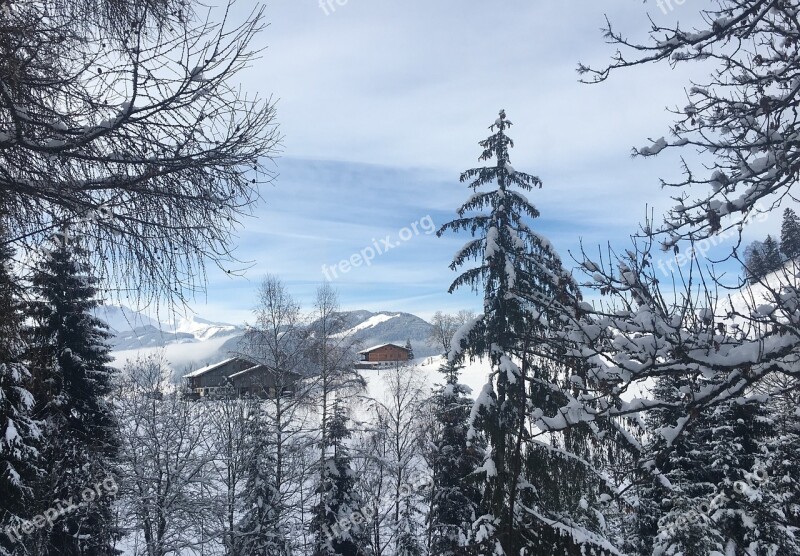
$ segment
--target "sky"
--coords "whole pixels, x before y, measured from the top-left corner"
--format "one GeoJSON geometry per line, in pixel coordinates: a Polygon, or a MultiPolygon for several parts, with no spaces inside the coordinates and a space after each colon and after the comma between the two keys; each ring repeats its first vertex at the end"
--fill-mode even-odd
{"type": "MultiPolygon", "coordinates": [[[[669,192],[661,189],[659,179],[679,176],[679,158],[668,151],[655,159],[631,158],[631,147],[647,145],[667,133],[673,118],[666,108],[685,105],[688,80],[701,75],[699,68],[642,67],[617,74],[601,85],[581,85],[576,69],[578,61],[600,67],[615,52],[600,33],[606,17],[630,38],[645,39],[649,16],[659,23],[695,21],[697,3],[659,3],[630,0],[551,2],[508,0],[499,4],[445,0],[272,0],[265,9],[268,25],[254,46],[265,49],[259,60],[240,74],[242,89],[275,100],[283,142],[275,163],[276,181],[262,190],[263,200],[239,232],[237,254],[248,269],[239,278],[211,270],[205,295],[199,295],[189,307],[200,317],[237,324],[251,320],[256,288],[267,273],[277,275],[304,307],[311,308],[315,289],[326,279],[338,290],[341,308],[410,312],[428,319],[436,310],[480,309],[480,300],[473,291],[447,292],[456,274],[448,267],[456,250],[470,238],[464,235],[439,238],[432,232],[451,219],[472,191],[458,181],[461,171],[481,165],[479,144],[502,108],[514,124],[509,133],[516,143],[510,157],[516,169],[541,177],[544,187],[527,195],[541,214],[532,227],[549,238],[570,268],[582,245],[591,252],[608,243],[625,248],[650,209],[660,216],[669,205],[669,192]]],[[[744,236],[756,238],[779,229],[780,222],[770,220],[749,226],[744,236]]],[[[253,4],[240,0],[233,17],[243,17],[253,4]]]]}

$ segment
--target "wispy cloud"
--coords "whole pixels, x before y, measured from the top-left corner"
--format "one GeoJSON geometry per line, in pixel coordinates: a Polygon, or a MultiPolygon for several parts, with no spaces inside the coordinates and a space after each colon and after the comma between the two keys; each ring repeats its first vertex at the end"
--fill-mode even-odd
{"type": "MultiPolygon", "coordinates": [[[[624,243],[644,218],[648,204],[659,216],[669,204],[669,192],[660,191],[658,177],[677,177],[677,160],[667,154],[654,160],[631,160],[630,148],[665,134],[673,118],[663,107],[681,105],[688,73],[684,69],[646,68],[619,75],[601,86],[579,85],[575,68],[578,61],[603,64],[611,54],[599,33],[606,15],[631,36],[643,38],[648,28],[647,11],[661,22],[679,16],[691,20],[695,10],[664,14],[655,5],[630,3],[584,3],[572,5],[511,0],[502,4],[379,0],[350,0],[326,17],[316,0],[276,0],[267,7],[271,25],[260,38],[267,49],[260,63],[245,74],[244,87],[278,97],[279,118],[286,136],[284,157],[277,162],[280,175],[275,184],[263,192],[265,200],[240,235],[239,257],[253,263],[245,278],[233,279],[221,272],[211,272],[206,306],[200,301],[195,308],[205,317],[237,322],[254,304],[256,287],[265,273],[279,274],[296,295],[309,305],[315,287],[325,278],[320,267],[345,259],[371,243],[427,215],[439,226],[449,220],[470,192],[458,180],[460,170],[479,165],[477,142],[488,134],[487,128],[502,107],[516,124],[511,133],[517,145],[512,154],[515,168],[541,176],[545,187],[528,195],[542,214],[535,227],[553,240],[566,262],[580,244],[624,243]]],[[[469,291],[453,296],[445,293],[455,275],[446,267],[466,237],[421,236],[334,281],[344,306],[421,313],[479,305],[469,291]]]]}

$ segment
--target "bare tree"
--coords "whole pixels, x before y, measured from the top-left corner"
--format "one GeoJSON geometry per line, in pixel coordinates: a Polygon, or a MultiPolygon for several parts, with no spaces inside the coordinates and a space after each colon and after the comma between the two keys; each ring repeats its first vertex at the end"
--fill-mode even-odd
{"type": "MultiPolygon", "coordinates": [[[[311,361],[311,339],[306,320],[299,306],[277,276],[266,276],[259,289],[257,306],[254,310],[255,323],[248,326],[242,344],[242,355],[267,369],[268,384],[261,384],[257,394],[263,407],[260,413],[261,424],[260,429],[266,437],[262,441],[265,449],[269,449],[274,460],[274,468],[269,478],[273,490],[277,495],[274,511],[275,519],[289,529],[299,530],[303,521],[302,510],[298,511],[298,500],[303,497],[303,476],[307,471],[307,450],[312,443],[310,431],[314,428],[309,409],[314,405],[309,392],[315,380],[309,376],[312,372],[311,361]]],[[[296,543],[299,539],[290,538],[289,542],[296,543]]]]}
{"type": "Polygon", "coordinates": [[[434,315],[431,321],[432,328],[429,341],[438,347],[442,348],[444,354],[446,355],[450,352],[452,340],[459,328],[473,320],[475,316],[474,312],[467,310],[460,310],[457,314],[453,315],[437,311],[434,315]]]}
{"type": "Polygon", "coordinates": [[[376,555],[392,546],[392,554],[400,554],[404,544],[422,544],[422,535],[415,533],[411,539],[406,533],[410,531],[423,532],[422,506],[424,501],[423,490],[418,486],[424,484],[427,471],[423,455],[421,420],[427,395],[425,381],[409,367],[398,365],[386,372],[383,379],[386,385],[386,399],[371,401],[375,418],[365,446],[365,472],[368,482],[362,486],[373,489],[364,493],[364,499],[372,501],[372,542],[376,555]]]}
{"type": "Polygon", "coordinates": [[[215,496],[211,490],[212,464],[217,454],[208,448],[208,438],[212,430],[203,406],[182,400],[168,385],[169,371],[158,356],[126,364],[114,401],[118,411],[121,441],[120,478],[120,494],[122,498],[123,522],[127,527],[137,555],[163,556],[201,549],[210,540],[216,540],[217,532],[210,526],[214,519],[215,496]]]}
{"type": "Polygon", "coordinates": [[[430,334],[429,341],[436,346],[442,348],[442,353],[447,354],[450,350],[452,339],[458,328],[455,316],[438,311],[434,315],[431,321],[432,328],[430,334]]]}
{"type": "MultiPolygon", "coordinates": [[[[365,387],[365,382],[355,368],[355,343],[351,335],[347,333],[346,321],[339,309],[338,294],[327,282],[318,288],[313,313],[314,320],[309,328],[313,338],[311,350],[312,364],[315,376],[312,393],[318,408],[320,421],[318,444],[320,455],[317,465],[320,486],[326,484],[330,471],[328,464],[328,458],[331,445],[329,437],[332,411],[337,402],[337,396],[356,393],[365,387]]],[[[325,515],[319,515],[320,523],[324,523],[325,515]]],[[[324,505],[319,504],[320,512],[324,505]]]]}
{"type": "Polygon", "coordinates": [[[604,32],[607,41],[618,48],[610,64],[598,70],[580,64],[579,71],[589,83],[602,82],[617,70],[658,63],[675,65],[696,62],[710,65],[710,75],[705,81],[690,83],[685,107],[673,109],[677,121],[667,134],[645,147],[634,149],[634,155],[654,156],[668,149],[691,149],[712,155],[697,169],[682,161],[685,179],[677,183],[661,182],[675,189],[675,203],[662,226],[664,248],[671,249],[684,239],[700,240],[724,230],[741,230],[741,225],[755,214],[767,212],[792,196],[791,189],[797,183],[800,161],[796,140],[800,127],[796,114],[800,103],[800,83],[796,80],[800,66],[800,43],[797,39],[797,3],[793,1],[753,0],[721,0],[702,10],[700,23],[693,30],[679,24],[667,28],[651,20],[650,41],[642,43],[629,40],[608,22],[604,32]]]}
{"type": "Polygon", "coordinates": [[[195,4],[178,0],[145,0],[20,2],[13,0],[0,9],[0,199],[8,225],[9,239],[25,256],[58,228],[82,236],[94,258],[93,264],[105,287],[121,296],[166,296],[179,299],[202,285],[207,261],[233,272],[232,233],[259,197],[259,187],[274,177],[264,163],[274,156],[279,139],[272,102],[242,93],[234,84],[238,73],[257,58],[249,44],[264,25],[263,7],[257,5],[241,24],[231,25],[231,3],[201,19],[192,8],[195,4]]]}
{"type": "Polygon", "coordinates": [[[257,401],[251,398],[242,398],[231,386],[220,389],[213,399],[204,404],[209,424],[209,434],[206,440],[206,452],[217,455],[211,463],[211,474],[219,490],[218,501],[214,506],[214,512],[217,519],[221,542],[228,556],[237,554],[236,546],[239,517],[242,508],[240,503],[247,478],[248,466],[253,455],[251,448],[253,443],[251,422],[256,418],[257,408],[257,401]]]}

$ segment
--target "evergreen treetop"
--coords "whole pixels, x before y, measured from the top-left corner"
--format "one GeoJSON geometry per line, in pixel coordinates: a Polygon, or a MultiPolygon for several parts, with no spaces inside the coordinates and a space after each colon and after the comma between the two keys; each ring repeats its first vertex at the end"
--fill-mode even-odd
{"type": "MultiPolygon", "coordinates": [[[[26,331],[31,368],[34,375],[36,392],[36,415],[44,421],[48,440],[42,451],[44,473],[38,485],[39,514],[51,505],[53,499],[69,500],[79,490],[104,480],[111,474],[119,446],[116,420],[108,400],[115,371],[109,365],[111,360],[108,327],[93,314],[97,305],[95,280],[90,276],[84,249],[64,235],[58,238],[36,267],[32,279],[34,299],[28,307],[32,323],[26,331]]],[[[39,530],[36,543],[40,554],[84,554],[115,555],[112,498],[100,495],[96,500],[61,518],[50,528],[39,530]]]]}
{"type": "Polygon", "coordinates": [[[780,237],[781,243],[781,251],[788,259],[792,260],[800,256],[800,217],[790,208],[786,208],[783,214],[783,218],[780,237]]]}

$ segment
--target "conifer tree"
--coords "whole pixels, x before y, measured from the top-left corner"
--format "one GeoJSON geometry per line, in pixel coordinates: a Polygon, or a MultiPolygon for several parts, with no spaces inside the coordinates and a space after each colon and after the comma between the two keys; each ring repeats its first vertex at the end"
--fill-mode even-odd
{"type": "MultiPolygon", "coordinates": [[[[36,416],[43,420],[48,440],[42,451],[44,474],[38,486],[38,501],[48,508],[56,499],[70,500],[87,492],[111,473],[119,445],[115,418],[106,398],[111,392],[114,372],[110,365],[110,349],[106,342],[110,335],[107,326],[92,314],[98,304],[95,287],[85,260],[86,252],[65,233],[60,236],[38,264],[32,279],[35,298],[29,308],[33,323],[27,331],[36,391],[36,416]]],[[[111,507],[113,500],[98,493],[96,497],[59,518],[50,529],[40,529],[37,542],[39,554],[88,554],[107,555],[116,554],[113,545],[114,532],[111,507]]]]}
{"type": "Polygon", "coordinates": [[[474,553],[467,547],[471,526],[475,519],[481,497],[479,485],[470,475],[483,462],[483,447],[479,438],[468,439],[470,413],[473,401],[468,397],[469,389],[459,382],[460,367],[449,361],[440,369],[447,381],[433,396],[434,413],[438,426],[433,442],[432,468],[433,476],[433,495],[429,517],[431,530],[430,553],[442,556],[463,556],[474,553]]]}
{"type": "Polygon", "coordinates": [[[748,279],[751,283],[755,283],[767,273],[763,253],[763,243],[759,242],[752,242],[745,250],[745,258],[744,262],[746,274],[748,279]]]}
{"type": "Polygon", "coordinates": [[[473,527],[478,550],[482,553],[516,555],[523,549],[547,552],[570,544],[537,512],[523,510],[521,501],[529,508],[536,498],[535,477],[526,474],[544,472],[534,462],[526,463],[528,451],[524,440],[529,423],[528,412],[543,415],[562,398],[549,388],[556,382],[537,356],[548,348],[544,339],[560,321],[556,306],[570,304],[577,296],[577,287],[549,242],[530,228],[527,222],[540,214],[519,190],[528,191],[541,186],[540,178],[515,170],[510,162],[509,151],[514,142],[505,134],[511,123],[503,110],[490,129],[494,134],[481,142],[481,162],[494,159],[495,165],[467,170],[461,176],[461,182],[467,182],[474,193],[458,210],[458,218],[444,225],[438,233],[466,231],[474,237],[455,255],[451,268],[457,271],[474,259],[478,266],[464,270],[451,285],[450,293],[464,285],[483,292],[484,312],[459,339],[460,350],[451,356],[455,361],[466,356],[487,356],[492,367],[491,378],[476,401],[473,426],[484,433],[489,447],[483,464],[479,469],[486,481],[479,515],[473,527]]]}
{"type": "Polygon", "coordinates": [[[764,267],[765,273],[771,273],[781,268],[783,263],[780,247],[779,245],[771,235],[768,235],[764,242],[762,255],[764,263],[764,267]]]}
{"type": "Polygon", "coordinates": [[[247,456],[247,479],[243,494],[244,515],[240,523],[236,543],[236,554],[243,556],[286,556],[289,552],[276,509],[281,494],[275,490],[273,476],[276,463],[268,438],[269,432],[265,426],[265,420],[261,413],[263,405],[257,400],[255,412],[249,427],[250,444],[247,456]]]}
{"type": "Polygon", "coordinates": [[[699,415],[688,432],[673,440],[669,432],[685,414],[684,406],[697,386],[694,381],[684,376],[665,376],[657,379],[653,392],[658,399],[675,406],[653,410],[645,419],[653,437],[643,457],[643,466],[647,474],[638,491],[638,503],[636,517],[637,526],[635,548],[641,555],[682,553],[708,555],[723,549],[723,536],[709,512],[709,503],[713,497],[719,476],[711,469],[711,455],[707,447],[711,438],[710,420],[699,415]]]}
{"type": "Polygon", "coordinates": [[[781,252],[785,255],[787,259],[792,260],[800,256],[800,219],[794,211],[790,208],[786,208],[783,214],[783,218],[781,230],[781,252]]]}
{"type": "MultiPolygon", "coordinates": [[[[769,492],[769,498],[763,506],[770,512],[774,528],[778,529],[776,536],[786,545],[793,535],[796,539],[800,530],[800,457],[800,413],[797,409],[799,396],[797,390],[788,395],[780,396],[778,404],[772,404],[772,433],[768,440],[764,471],[754,475],[754,482],[769,492]]],[[[782,546],[783,551],[778,553],[790,553],[789,546],[782,546]]],[[[800,547],[794,546],[795,553],[800,554],[800,547]]]]}
{"type": "Polygon", "coordinates": [[[757,554],[800,554],[800,543],[796,537],[797,532],[789,525],[786,514],[781,511],[785,475],[777,481],[770,481],[765,459],[769,451],[769,438],[773,424],[760,399],[748,400],[742,398],[729,401],[715,409],[710,420],[711,439],[709,443],[710,467],[713,473],[718,476],[717,487],[712,500],[711,514],[724,537],[726,553],[757,554]]]}
{"type": "Polygon", "coordinates": [[[408,360],[410,361],[414,359],[414,354],[412,345],[410,339],[407,339],[407,341],[405,345],[405,347],[408,352],[408,360]]]}
{"type": "Polygon", "coordinates": [[[24,533],[19,529],[24,520],[31,517],[32,488],[37,477],[37,450],[40,439],[39,425],[32,419],[33,398],[28,390],[30,374],[23,362],[24,348],[21,336],[22,316],[18,285],[12,272],[13,264],[13,250],[4,242],[7,238],[0,227],[0,484],[0,555],[4,556],[25,545],[24,533]]]}
{"type": "Polygon", "coordinates": [[[321,472],[322,480],[317,489],[320,498],[316,508],[312,528],[315,538],[315,547],[314,556],[370,556],[365,523],[364,506],[358,499],[355,489],[355,478],[346,441],[352,436],[347,424],[348,419],[344,407],[338,399],[334,403],[328,424],[326,447],[333,452],[324,461],[325,469],[321,472]]]}
{"type": "Polygon", "coordinates": [[[424,549],[415,530],[415,526],[418,522],[419,510],[414,507],[413,502],[409,496],[404,502],[403,508],[401,511],[400,520],[398,524],[396,556],[425,556],[424,549]]]}

